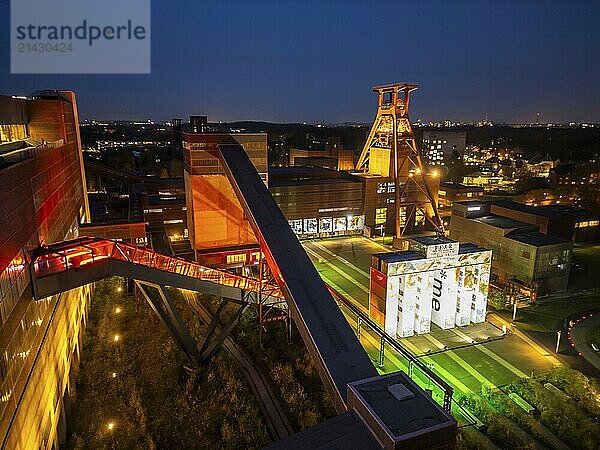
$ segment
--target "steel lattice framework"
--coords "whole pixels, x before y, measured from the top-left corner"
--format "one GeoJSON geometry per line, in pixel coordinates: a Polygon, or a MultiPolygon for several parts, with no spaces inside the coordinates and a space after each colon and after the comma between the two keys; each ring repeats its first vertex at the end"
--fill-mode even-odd
{"type": "Polygon", "coordinates": [[[405,83],[395,83],[372,88],[378,95],[378,108],[376,117],[356,167],[359,172],[393,178],[395,185],[395,232],[398,237],[404,237],[410,229],[409,223],[414,220],[415,215],[419,210],[439,234],[444,232],[443,222],[438,212],[436,199],[428,181],[435,174],[428,174],[423,165],[415,140],[408,113],[410,93],[418,88],[418,85],[405,83]],[[401,219],[401,208],[406,208],[406,217],[401,219]]]}

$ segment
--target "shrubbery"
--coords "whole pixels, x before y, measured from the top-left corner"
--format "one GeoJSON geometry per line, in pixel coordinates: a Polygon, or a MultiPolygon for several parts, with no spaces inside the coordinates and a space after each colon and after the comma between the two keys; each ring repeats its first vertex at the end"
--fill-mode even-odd
{"type": "Polygon", "coordinates": [[[534,444],[532,440],[525,441],[518,436],[509,420],[504,417],[488,404],[485,398],[475,395],[461,394],[457,396],[457,401],[464,406],[484,423],[486,427],[485,434],[494,444],[503,449],[519,449],[534,448],[534,444]]]}
{"type": "Polygon", "coordinates": [[[561,390],[575,401],[583,406],[595,421],[600,421],[600,381],[596,378],[589,378],[582,373],[564,366],[553,369],[536,377],[542,384],[549,382],[561,390]]]}
{"type": "Polygon", "coordinates": [[[590,331],[588,335],[588,340],[590,344],[593,344],[600,347],[600,325],[598,325],[593,328],[590,331]]]}
{"type": "Polygon", "coordinates": [[[575,448],[592,449],[597,449],[600,438],[600,425],[597,421],[584,406],[575,400],[564,400],[547,389],[537,379],[522,379],[508,386],[510,391],[515,392],[539,410],[539,421],[549,428],[559,439],[575,448]]]}
{"type": "Polygon", "coordinates": [[[335,416],[335,411],[327,393],[314,365],[312,360],[294,325],[292,343],[288,343],[285,323],[281,321],[267,323],[267,330],[263,337],[263,347],[259,346],[258,331],[258,319],[254,310],[249,310],[242,319],[235,330],[236,341],[246,349],[254,361],[259,364],[267,375],[272,381],[273,387],[280,400],[294,429],[300,431],[335,416]]]}
{"type": "MultiPolygon", "coordinates": [[[[97,283],[93,298],[89,322],[82,355],[82,365],[77,384],[77,391],[69,418],[69,448],[104,448],[111,447],[132,449],[175,448],[260,448],[269,442],[267,431],[257,404],[238,369],[227,352],[221,352],[208,362],[199,371],[190,372],[184,369],[184,357],[146,302],[138,302],[130,295],[116,293],[116,278],[97,283]],[[118,332],[122,337],[117,345],[111,338],[118,332]],[[114,421],[115,427],[111,433],[107,428],[108,421],[114,421]],[[122,308],[121,314],[114,314],[114,308],[118,305],[122,308]]],[[[180,308],[193,334],[200,336],[204,330],[197,318],[180,308]]]]}
{"type": "Polygon", "coordinates": [[[498,310],[502,310],[506,309],[506,297],[505,293],[496,289],[490,289],[488,296],[488,302],[494,309],[498,310]]]}

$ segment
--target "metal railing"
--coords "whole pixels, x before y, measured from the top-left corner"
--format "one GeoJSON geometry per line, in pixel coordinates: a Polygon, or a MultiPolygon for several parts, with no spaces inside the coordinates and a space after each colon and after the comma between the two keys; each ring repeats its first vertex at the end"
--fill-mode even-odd
{"type": "MultiPolygon", "coordinates": [[[[35,276],[41,278],[110,259],[122,261],[197,279],[283,299],[283,295],[279,287],[254,279],[211,268],[180,258],[163,255],[150,250],[127,243],[93,237],[84,237],[41,247],[32,253],[32,260],[35,276]]],[[[383,330],[364,312],[329,285],[327,286],[333,297],[340,307],[344,307],[356,316],[359,326],[365,325],[379,336],[381,345],[380,354],[380,365],[384,356],[384,343],[388,344],[408,361],[410,376],[415,368],[434,383],[444,394],[443,407],[449,410],[453,393],[453,389],[424,363],[383,330]]]]}
{"type": "Polygon", "coordinates": [[[273,297],[283,298],[281,291],[278,287],[268,285],[258,280],[237,275],[224,271],[204,266],[197,263],[180,258],[163,255],[145,248],[138,247],[132,244],[93,237],[84,237],[41,247],[33,252],[32,260],[35,276],[41,278],[110,259],[122,261],[201,280],[258,293],[267,292],[273,297]]]}
{"type": "Polygon", "coordinates": [[[453,388],[446,382],[421,360],[403,346],[395,339],[388,334],[374,321],[364,312],[332,287],[327,285],[330,292],[340,307],[344,307],[349,311],[356,316],[359,329],[357,332],[360,336],[360,328],[365,325],[380,337],[379,365],[383,367],[385,347],[386,343],[406,359],[408,365],[409,377],[414,378],[414,373],[415,369],[421,373],[443,392],[443,402],[442,406],[449,412],[451,407],[453,392],[453,388]]]}

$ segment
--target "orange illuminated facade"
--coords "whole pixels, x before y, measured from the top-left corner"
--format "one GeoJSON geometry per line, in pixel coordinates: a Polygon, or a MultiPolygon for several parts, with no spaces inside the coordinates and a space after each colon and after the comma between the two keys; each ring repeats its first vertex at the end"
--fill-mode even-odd
{"type": "Polygon", "coordinates": [[[85,327],[90,291],[88,286],[36,301],[32,297],[29,267],[29,251],[38,246],[78,236],[79,224],[89,217],[81,151],[75,94],[65,91],[48,91],[30,99],[0,96],[0,124],[3,132],[0,147],[0,180],[3,188],[0,197],[0,436],[3,449],[55,448],[64,441],[66,429],[66,408],[79,360],[82,334],[85,327]]]}
{"type": "Polygon", "coordinates": [[[439,173],[435,170],[427,171],[423,164],[417,147],[409,117],[409,102],[411,93],[417,89],[418,85],[403,83],[395,83],[387,85],[377,86],[372,89],[378,96],[378,110],[372,127],[356,167],[357,171],[365,178],[365,224],[373,230],[388,231],[390,223],[394,225],[395,244],[404,249],[408,244],[407,237],[429,230],[444,233],[443,223],[437,209],[437,195],[439,183],[439,173]]]}
{"type": "Polygon", "coordinates": [[[183,127],[182,138],[184,157],[184,179],[185,183],[188,229],[190,240],[198,258],[204,252],[235,247],[245,247],[257,245],[256,238],[219,160],[217,146],[221,144],[240,144],[248,154],[257,171],[266,184],[268,175],[267,150],[267,133],[211,133],[204,130],[205,121],[201,129],[192,124],[183,127]]]}

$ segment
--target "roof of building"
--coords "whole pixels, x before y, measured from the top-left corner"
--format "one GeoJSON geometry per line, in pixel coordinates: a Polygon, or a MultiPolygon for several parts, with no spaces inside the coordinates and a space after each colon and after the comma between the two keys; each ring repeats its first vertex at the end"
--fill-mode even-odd
{"type": "Polygon", "coordinates": [[[292,166],[288,167],[269,167],[269,175],[273,177],[276,176],[288,177],[309,176],[322,176],[339,177],[340,173],[338,171],[331,169],[319,167],[301,166],[292,166]]]}
{"type": "Polygon", "coordinates": [[[401,437],[413,434],[426,433],[429,428],[453,423],[454,419],[438,405],[403,372],[396,372],[390,374],[350,383],[348,388],[355,391],[358,398],[362,399],[391,433],[395,440],[402,440],[401,437]],[[402,410],[402,414],[397,413],[402,410]]]}
{"type": "Polygon", "coordinates": [[[515,228],[515,229],[522,228],[531,228],[533,225],[523,222],[519,221],[509,218],[493,214],[489,214],[484,216],[469,219],[481,223],[504,229],[515,228]]]}
{"type": "MultiPolygon", "coordinates": [[[[334,160],[334,162],[337,158],[329,156],[315,156],[310,155],[306,156],[296,156],[295,159],[303,160],[308,159],[320,161],[323,160],[334,160]]],[[[292,166],[295,167],[299,167],[297,166],[292,166]]]]}
{"type": "Polygon", "coordinates": [[[543,162],[554,162],[554,160],[548,155],[534,154],[527,160],[528,164],[539,164],[543,162]]]}
{"type": "Polygon", "coordinates": [[[532,206],[505,200],[499,200],[491,202],[491,205],[495,205],[501,207],[534,215],[548,217],[593,217],[592,213],[586,210],[565,205],[532,206]]]}
{"type": "Polygon", "coordinates": [[[444,236],[420,236],[412,238],[412,240],[427,246],[431,245],[435,245],[453,243],[457,241],[444,236]]]}
{"type": "Polygon", "coordinates": [[[459,247],[459,254],[476,253],[474,252],[488,251],[489,249],[484,248],[472,243],[461,243],[459,247]]]}
{"type": "Polygon", "coordinates": [[[537,232],[528,232],[524,233],[515,231],[510,233],[506,235],[507,238],[524,243],[530,245],[538,247],[553,245],[559,244],[570,243],[570,241],[557,237],[537,232]]]}
{"type": "Polygon", "coordinates": [[[483,187],[472,185],[467,185],[459,183],[453,182],[440,182],[440,188],[446,189],[463,190],[479,190],[483,191],[483,187]]]}
{"type": "MultiPolygon", "coordinates": [[[[383,261],[390,263],[393,263],[425,259],[425,256],[421,252],[410,250],[405,251],[387,252],[374,254],[371,256],[383,261]]],[[[486,251],[488,250],[471,243],[460,243],[458,254],[474,253],[477,252],[486,251]]],[[[457,241],[449,240],[449,242],[455,242],[457,241]]]]}
{"type": "Polygon", "coordinates": [[[551,175],[552,174],[561,175],[568,175],[572,173],[575,169],[575,165],[573,164],[568,164],[564,163],[566,164],[559,164],[550,170],[551,175]]]}
{"type": "Polygon", "coordinates": [[[476,206],[483,206],[487,204],[487,202],[485,202],[478,200],[468,200],[464,201],[454,202],[453,205],[457,205],[476,206]]]}
{"type": "Polygon", "coordinates": [[[382,253],[374,254],[372,256],[382,261],[386,261],[390,263],[408,261],[422,259],[424,258],[423,254],[419,252],[408,250],[409,251],[390,252],[386,252],[382,253]]]}
{"type": "Polygon", "coordinates": [[[301,432],[280,440],[272,442],[264,450],[297,450],[309,448],[320,449],[334,449],[357,448],[368,450],[382,449],[369,429],[353,410],[313,426],[301,432]]]}
{"type": "Polygon", "coordinates": [[[489,178],[494,177],[502,178],[501,177],[501,175],[497,175],[496,173],[488,171],[476,171],[465,176],[465,178],[487,177],[489,178]]]}
{"type": "Polygon", "coordinates": [[[269,187],[278,187],[296,185],[324,184],[343,183],[362,183],[361,179],[340,171],[321,167],[303,166],[292,166],[294,167],[273,168],[269,168],[269,187]]]}

